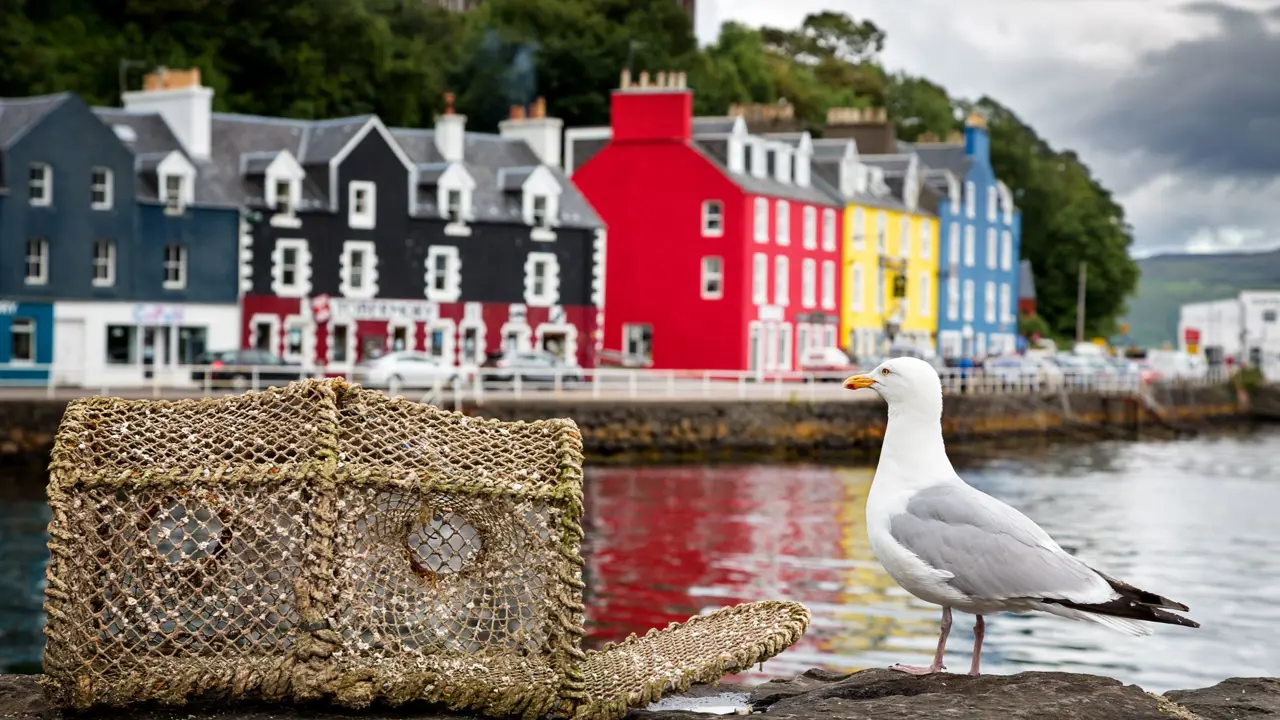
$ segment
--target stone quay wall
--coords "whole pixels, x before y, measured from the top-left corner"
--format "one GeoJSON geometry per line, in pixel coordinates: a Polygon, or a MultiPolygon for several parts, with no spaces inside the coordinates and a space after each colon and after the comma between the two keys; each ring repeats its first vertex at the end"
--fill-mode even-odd
{"type": "MultiPolygon", "coordinates": [[[[558,401],[550,398],[487,402],[463,407],[466,414],[510,420],[533,420],[551,417],[571,417],[581,427],[589,462],[627,462],[728,459],[738,457],[804,458],[824,455],[875,454],[886,428],[886,405],[874,398],[858,401],[740,400],[600,401],[581,399],[558,401]]],[[[1251,405],[1279,406],[1280,391],[1268,387],[1253,393],[1264,401],[1256,403],[1228,386],[1158,387],[1151,394],[1155,406],[1130,396],[1071,393],[987,395],[948,395],[944,404],[944,434],[953,448],[971,442],[1029,436],[1112,437],[1186,432],[1252,417],[1251,405]]],[[[0,464],[45,464],[66,403],[55,400],[14,400],[0,403],[0,464]]]]}

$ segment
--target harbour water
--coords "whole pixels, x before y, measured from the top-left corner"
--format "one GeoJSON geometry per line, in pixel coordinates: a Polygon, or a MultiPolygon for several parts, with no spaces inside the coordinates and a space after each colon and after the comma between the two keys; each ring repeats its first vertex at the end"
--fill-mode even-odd
{"type": "MultiPolygon", "coordinates": [[[[1280,521],[1279,431],[1262,430],[1185,440],[1052,445],[1011,450],[965,463],[960,472],[969,482],[1027,512],[1069,550],[1114,575],[1190,605],[1200,630],[1160,626],[1151,637],[1131,638],[1100,626],[1050,617],[1001,615],[988,618],[984,671],[1004,674],[1040,668],[1104,674],[1157,691],[1208,685],[1234,675],[1280,675],[1280,521]]],[[[939,610],[909,597],[877,566],[866,540],[864,506],[874,468],[819,465],[721,465],[592,469],[587,475],[587,573],[590,640],[601,644],[736,602],[773,598],[803,601],[814,614],[809,632],[795,647],[739,680],[786,676],[814,666],[838,670],[927,662],[936,641],[939,610]]],[[[39,671],[46,527],[49,517],[42,500],[29,492],[42,478],[10,475],[0,485],[0,568],[0,671],[39,671]]],[[[959,672],[968,668],[972,617],[959,614],[949,644],[948,665],[959,672]]]]}

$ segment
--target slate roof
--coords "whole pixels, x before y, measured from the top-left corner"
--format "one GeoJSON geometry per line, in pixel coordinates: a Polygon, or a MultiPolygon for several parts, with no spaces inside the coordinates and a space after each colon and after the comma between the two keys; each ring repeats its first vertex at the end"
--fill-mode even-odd
{"type": "Polygon", "coordinates": [[[71,93],[60,93],[58,94],[25,98],[0,98],[0,150],[7,148],[31,127],[52,110],[71,97],[71,93]]]}
{"type": "Polygon", "coordinates": [[[606,138],[580,138],[570,139],[566,137],[566,142],[572,142],[573,147],[572,158],[574,167],[565,169],[574,172],[609,144],[610,140],[606,138]]]}
{"type": "Polygon", "coordinates": [[[92,108],[95,115],[114,130],[118,125],[133,130],[133,140],[127,140],[121,136],[121,141],[134,153],[137,176],[136,195],[141,201],[159,202],[159,179],[153,175],[159,163],[172,152],[179,152],[196,166],[197,174],[193,190],[195,204],[200,205],[236,205],[236,201],[227,199],[219,187],[199,163],[190,158],[166,122],[156,113],[131,112],[117,108],[92,108]]]}
{"type": "Polygon", "coordinates": [[[827,205],[843,204],[823,190],[812,186],[806,187],[777,181],[771,175],[763,178],[747,173],[738,173],[729,171],[728,154],[728,139],[717,136],[730,133],[736,118],[728,117],[724,118],[715,117],[711,118],[694,118],[693,148],[714,164],[729,178],[745,191],[752,194],[785,198],[798,201],[827,205]]]}
{"type": "Polygon", "coordinates": [[[965,146],[960,143],[910,143],[898,140],[897,147],[899,153],[916,153],[919,157],[922,165],[929,168],[949,171],[959,179],[963,180],[967,176],[972,164],[972,160],[965,152],[965,146]]]}

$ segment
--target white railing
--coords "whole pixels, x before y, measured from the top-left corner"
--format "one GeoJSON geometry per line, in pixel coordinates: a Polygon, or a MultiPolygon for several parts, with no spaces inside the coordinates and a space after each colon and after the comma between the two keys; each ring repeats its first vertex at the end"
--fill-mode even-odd
{"type": "MultiPolygon", "coordinates": [[[[873,394],[844,391],[842,381],[855,371],[818,373],[794,371],[761,373],[734,371],[704,371],[565,367],[561,368],[462,368],[416,383],[378,381],[359,369],[344,373],[325,373],[325,377],[339,377],[417,400],[456,407],[467,401],[563,398],[603,400],[686,400],[709,399],[826,401],[835,400],[855,401],[872,399],[873,394]]],[[[73,384],[56,379],[67,377],[66,368],[31,364],[0,364],[0,400],[29,397],[70,398],[92,394],[128,397],[182,398],[228,394],[283,385],[296,378],[321,376],[297,366],[191,366],[183,368],[165,368],[146,379],[103,376],[90,384],[73,384]]],[[[1059,393],[1064,390],[1113,394],[1133,394],[1145,385],[1138,376],[1094,373],[1063,374],[991,372],[978,369],[945,369],[940,373],[944,394],[1014,395],[1059,393]]],[[[1215,385],[1225,382],[1228,374],[1219,369],[1199,378],[1156,383],[1167,386],[1215,385]]]]}

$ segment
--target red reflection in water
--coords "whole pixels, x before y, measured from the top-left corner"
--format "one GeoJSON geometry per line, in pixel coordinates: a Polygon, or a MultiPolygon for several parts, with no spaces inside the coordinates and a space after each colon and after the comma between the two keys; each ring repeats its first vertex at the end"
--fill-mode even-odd
{"type": "Polygon", "coordinates": [[[812,666],[849,667],[840,658],[867,649],[861,641],[849,642],[847,635],[871,623],[851,606],[853,596],[864,602],[867,590],[884,591],[866,545],[863,515],[872,472],[829,469],[825,467],[747,467],[613,468],[593,470],[587,477],[587,608],[589,640],[597,645],[686,620],[692,615],[743,602],[768,599],[793,599],[808,604],[815,619],[802,641],[770,665],[762,677],[784,675],[812,666]]]}

